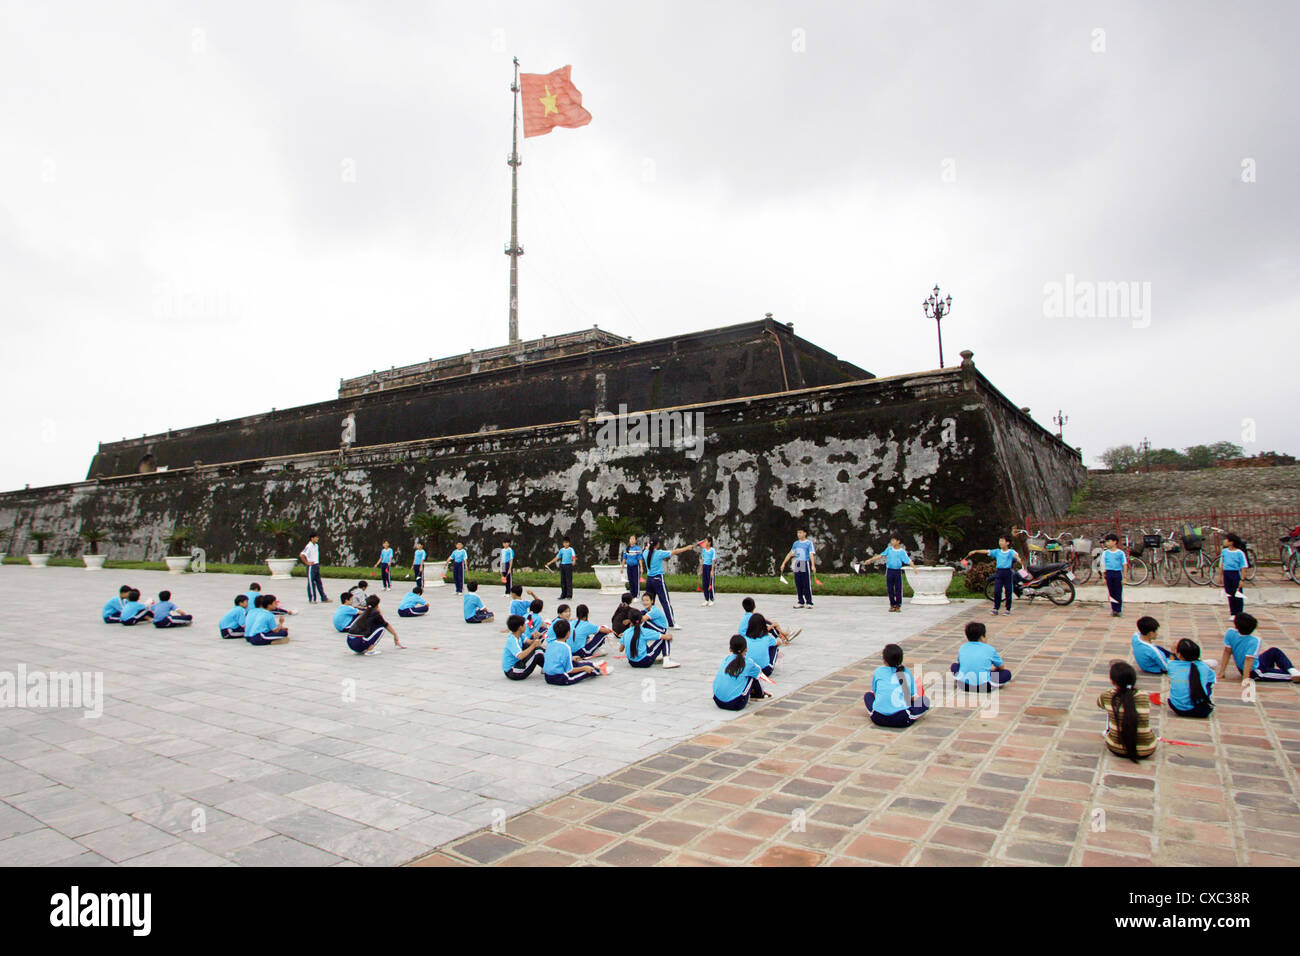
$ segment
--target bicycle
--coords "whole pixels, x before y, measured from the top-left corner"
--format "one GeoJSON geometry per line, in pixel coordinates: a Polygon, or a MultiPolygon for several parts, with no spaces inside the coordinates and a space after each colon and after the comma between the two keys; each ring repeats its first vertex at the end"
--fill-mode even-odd
{"type": "MultiPolygon", "coordinates": [[[[1206,535],[1206,528],[1185,525],[1182,536],[1184,554],[1183,569],[1192,584],[1203,586],[1210,584],[1213,577],[1214,562],[1206,556],[1203,548],[1206,535]]],[[[1221,534],[1222,530],[1210,526],[1209,531],[1221,534]]]]}
{"type": "Polygon", "coordinates": [[[1087,584],[1093,574],[1092,549],[1092,540],[1087,538],[1076,538],[1069,532],[1063,532],[1057,538],[1068,538],[1068,541],[1063,542],[1064,550],[1063,560],[1066,562],[1074,576],[1077,584],[1082,585],[1087,584]]]}
{"type": "Polygon", "coordinates": [[[1152,558],[1149,563],[1152,573],[1167,586],[1174,586],[1178,584],[1183,574],[1183,566],[1180,559],[1175,559],[1174,555],[1179,553],[1182,549],[1173,539],[1171,535],[1167,535],[1158,528],[1154,528],[1149,532],[1143,527],[1143,551],[1149,549],[1152,553],[1152,558]]]}
{"type": "Polygon", "coordinates": [[[1280,563],[1287,576],[1293,583],[1300,584],[1300,530],[1300,526],[1291,527],[1278,522],[1278,526],[1287,532],[1279,538],[1280,563]]]}

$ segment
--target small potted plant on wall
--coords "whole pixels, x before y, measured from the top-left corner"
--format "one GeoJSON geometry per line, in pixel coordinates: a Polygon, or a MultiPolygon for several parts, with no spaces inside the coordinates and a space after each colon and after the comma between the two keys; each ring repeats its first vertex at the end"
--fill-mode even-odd
{"type": "Polygon", "coordinates": [[[913,591],[912,604],[949,604],[946,592],[953,575],[954,567],[937,564],[940,541],[957,542],[965,535],[960,522],[974,514],[970,508],[962,504],[942,507],[917,499],[912,499],[899,503],[893,516],[897,523],[920,537],[923,546],[922,563],[905,566],[904,574],[913,591]]]}
{"type": "Polygon", "coordinates": [[[102,529],[94,527],[85,527],[79,531],[79,535],[87,544],[89,550],[83,553],[83,561],[87,570],[95,571],[103,569],[106,556],[98,554],[98,544],[106,540],[108,536],[107,532],[102,529]]]}
{"type": "Polygon", "coordinates": [[[47,567],[50,556],[45,549],[46,542],[53,536],[49,531],[35,530],[30,533],[30,537],[36,544],[36,551],[28,555],[29,564],[36,567],[47,567]]]}
{"type": "Polygon", "coordinates": [[[290,537],[297,527],[297,522],[287,518],[268,518],[257,526],[260,531],[274,538],[275,542],[275,556],[267,559],[267,563],[272,579],[291,578],[293,569],[298,562],[298,557],[285,557],[291,553],[290,537]]]}
{"type": "Polygon", "coordinates": [[[168,553],[164,558],[169,574],[183,574],[189,569],[191,558],[189,547],[189,542],[196,536],[193,527],[183,525],[174,528],[168,537],[169,548],[168,553]]]}

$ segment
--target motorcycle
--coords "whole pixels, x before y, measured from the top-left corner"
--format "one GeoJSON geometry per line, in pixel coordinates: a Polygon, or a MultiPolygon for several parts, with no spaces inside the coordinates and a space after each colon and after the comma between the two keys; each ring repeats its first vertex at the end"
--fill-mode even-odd
{"type": "MultiPolygon", "coordinates": [[[[1059,606],[1066,606],[1072,603],[1076,598],[1075,575],[1070,570],[1069,562],[1056,562],[1020,570],[1015,574],[1014,591],[1015,598],[1032,601],[1036,597],[1044,597],[1052,603],[1059,606]]],[[[991,576],[985,588],[986,599],[993,600],[995,581],[991,576]]]]}

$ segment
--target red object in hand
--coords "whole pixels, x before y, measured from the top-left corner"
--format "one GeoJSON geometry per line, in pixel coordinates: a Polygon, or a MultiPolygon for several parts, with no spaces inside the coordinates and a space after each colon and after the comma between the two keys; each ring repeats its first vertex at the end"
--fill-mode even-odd
{"type": "Polygon", "coordinates": [[[819,586],[823,586],[821,581],[820,580],[815,578],[815,583],[819,586]]]}
{"type": "Polygon", "coordinates": [[[703,547],[708,543],[704,540],[700,540],[702,541],[697,542],[697,547],[703,547]]]}
{"type": "Polygon", "coordinates": [[[501,578],[501,583],[506,583],[507,578],[504,574],[501,578]]]}

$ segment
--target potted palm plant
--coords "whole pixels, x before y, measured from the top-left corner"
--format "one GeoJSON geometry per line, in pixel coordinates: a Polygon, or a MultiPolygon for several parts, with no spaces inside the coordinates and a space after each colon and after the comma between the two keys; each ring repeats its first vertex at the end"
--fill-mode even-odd
{"type": "Polygon", "coordinates": [[[50,532],[34,530],[30,534],[31,539],[36,543],[37,551],[28,555],[29,564],[36,567],[46,567],[50,556],[45,550],[46,541],[53,536],[50,532]]]}
{"type": "Polygon", "coordinates": [[[267,558],[267,563],[272,579],[291,578],[293,569],[299,560],[295,557],[284,557],[291,553],[290,537],[297,527],[297,522],[288,518],[270,518],[261,522],[257,529],[275,539],[275,557],[267,558]]]}
{"type": "Polygon", "coordinates": [[[960,523],[974,514],[969,507],[963,504],[942,507],[916,498],[899,503],[894,512],[894,521],[920,538],[922,545],[922,564],[905,566],[904,571],[908,583],[913,591],[912,604],[949,604],[946,593],[953,575],[953,566],[936,564],[941,542],[957,542],[965,535],[960,523]]]}
{"type": "Polygon", "coordinates": [[[185,573],[189,568],[191,561],[191,556],[189,550],[189,542],[195,537],[195,531],[192,526],[176,526],[168,537],[169,548],[168,553],[164,558],[169,573],[176,574],[185,573]]]}
{"type": "Polygon", "coordinates": [[[95,571],[103,569],[106,556],[98,554],[98,544],[108,539],[108,534],[104,529],[93,527],[82,528],[79,532],[79,536],[87,543],[89,550],[83,553],[83,561],[87,570],[95,571]]]}
{"type": "MultiPolygon", "coordinates": [[[[412,516],[409,527],[415,534],[418,540],[422,541],[429,557],[446,554],[441,547],[460,534],[452,515],[435,512],[422,512],[412,516]]],[[[426,576],[424,588],[445,586],[445,581],[441,576],[433,577],[426,576]]]]}
{"type": "Polygon", "coordinates": [[[627,572],[623,564],[617,562],[620,547],[633,535],[641,534],[640,523],[634,517],[626,516],[596,515],[593,536],[596,542],[606,548],[616,563],[594,565],[593,569],[600,584],[602,594],[620,594],[627,589],[627,572]]]}

